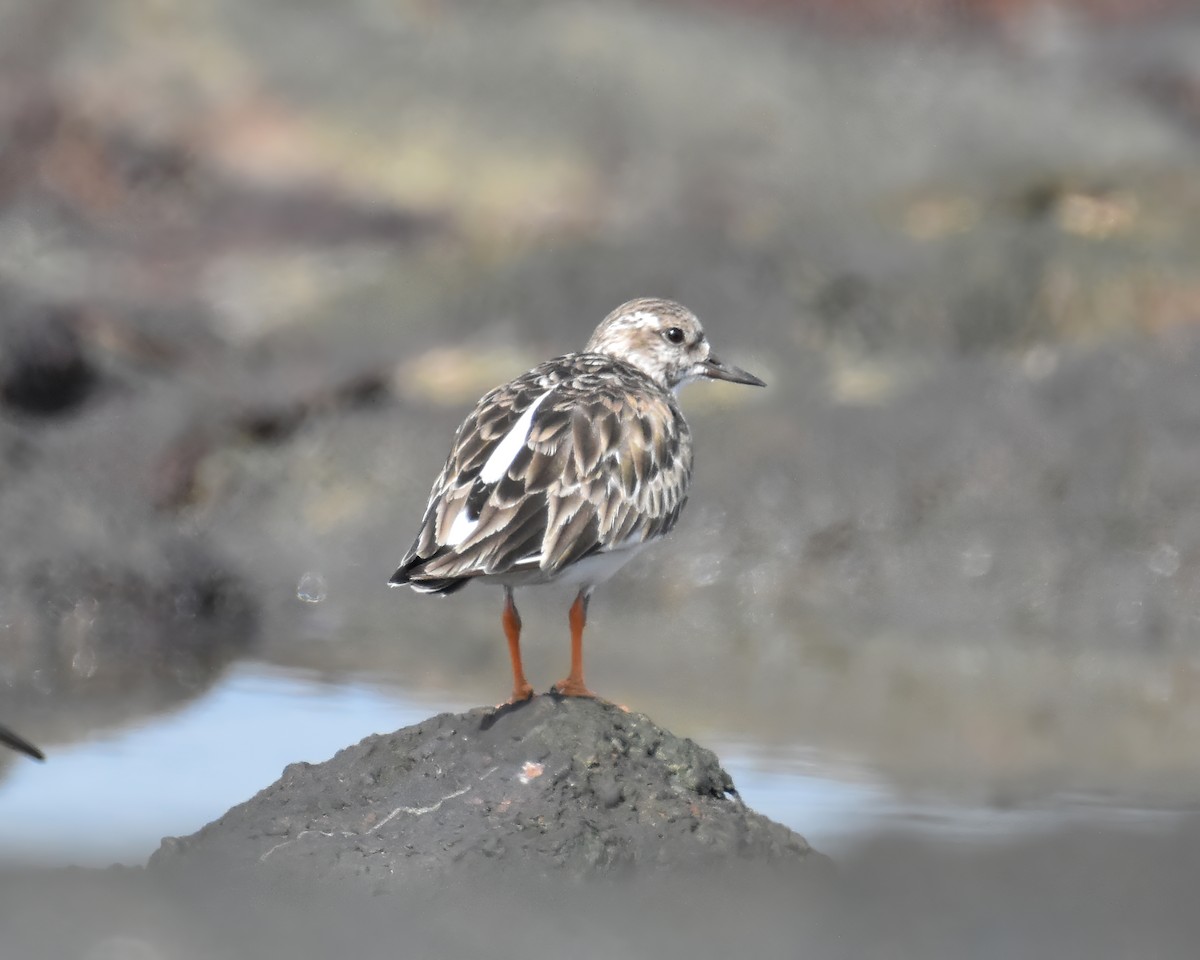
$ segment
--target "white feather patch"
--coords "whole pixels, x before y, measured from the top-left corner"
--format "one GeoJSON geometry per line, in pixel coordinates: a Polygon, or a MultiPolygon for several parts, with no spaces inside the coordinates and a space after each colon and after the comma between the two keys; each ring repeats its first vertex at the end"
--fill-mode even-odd
{"type": "Polygon", "coordinates": [[[462,543],[472,534],[479,524],[479,519],[469,520],[465,502],[455,518],[447,535],[446,546],[456,546],[462,543]]]}
{"type": "MultiPolygon", "coordinates": [[[[553,390],[548,390],[540,396],[525,410],[492,452],[479,474],[479,480],[485,484],[494,483],[503,477],[522,448],[529,435],[535,413],[540,405],[553,390]]],[[[479,518],[470,519],[464,504],[455,518],[447,534],[446,546],[454,547],[463,543],[472,535],[479,525],[479,518]]]]}
{"type": "Polygon", "coordinates": [[[503,477],[523,446],[530,432],[534,415],[540,405],[554,390],[548,390],[536,399],[523,413],[487,459],[479,475],[479,479],[486,484],[495,482],[503,477]]]}

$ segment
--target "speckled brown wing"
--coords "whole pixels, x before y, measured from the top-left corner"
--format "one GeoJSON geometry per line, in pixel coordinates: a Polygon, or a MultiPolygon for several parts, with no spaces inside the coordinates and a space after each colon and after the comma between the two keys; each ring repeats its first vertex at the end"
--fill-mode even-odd
{"type": "Polygon", "coordinates": [[[445,467],[435,483],[419,533],[392,581],[430,592],[448,592],[479,576],[528,575],[531,580],[549,580],[571,563],[598,552],[624,548],[662,536],[673,527],[685,503],[692,467],[691,434],[673,397],[627,363],[599,355],[577,354],[550,361],[484,397],[459,429],[445,467]],[[520,418],[536,404],[526,435],[520,418]],[[497,451],[515,428],[519,435],[497,456],[497,451]]]}

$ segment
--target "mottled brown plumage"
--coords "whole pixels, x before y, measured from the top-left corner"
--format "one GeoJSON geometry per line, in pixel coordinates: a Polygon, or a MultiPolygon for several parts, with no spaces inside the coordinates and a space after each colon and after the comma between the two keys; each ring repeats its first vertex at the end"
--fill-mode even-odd
{"type": "Polygon", "coordinates": [[[571,616],[573,647],[571,675],[558,686],[561,693],[588,695],[583,685],[580,646],[589,593],[646,544],[669,533],[686,502],[692,469],[692,438],[673,391],[699,376],[757,385],[763,381],[715,359],[696,316],[672,300],[642,299],[623,304],[598,326],[584,351],[553,359],[485,395],[458,430],[444,468],[434,484],[418,535],[390,582],[423,592],[450,593],[476,578],[501,583],[506,589],[505,626],[514,665],[514,700],[532,693],[521,672],[518,644],[520,621],[511,597],[513,587],[566,579],[580,588],[571,616]]]}
{"type": "Polygon", "coordinates": [[[580,354],[552,360],[488,394],[459,429],[450,455],[434,487],[418,536],[403,565],[408,582],[444,593],[477,576],[504,576],[521,583],[551,580],[570,563],[589,554],[653,540],[672,528],[684,504],[692,467],[691,434],[673,396],[648,384],[646,376],[622,361],[598,355],[580,354]],[[551,390],[550,402],[542,402],[525,442],[501,477],[488,484],[479,476],[488,456],[531,404],[551,390]],[[458,542],[451,545],[453,524],[463,515],[476,526],[458,542]]]}

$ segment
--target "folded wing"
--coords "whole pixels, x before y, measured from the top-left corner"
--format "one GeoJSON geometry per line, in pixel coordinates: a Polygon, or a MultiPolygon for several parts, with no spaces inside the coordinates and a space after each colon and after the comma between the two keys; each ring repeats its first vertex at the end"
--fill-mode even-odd
{"type": "Polygon", "coordinates": [[[604,358],[582,356],[552,361],[484,397],[459,429],[450,456],[435,484],[417,537],[392,581],[432,592],[450,592],[474,577],[527,573],[547,579],[572,562],[596,553],[623,548],[662,536],[674,525],[684,504],[692,466],[688,428],[671,396],[649,385],[638,371],[604,358]]]}

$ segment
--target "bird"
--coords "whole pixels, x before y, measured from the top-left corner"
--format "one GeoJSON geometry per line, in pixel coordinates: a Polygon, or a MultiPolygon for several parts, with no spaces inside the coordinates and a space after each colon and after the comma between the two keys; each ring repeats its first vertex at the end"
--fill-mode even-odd
{"type": "Polygon", "coordinates": [[[513,673],[512,705],[531,698],[534,690],[525,677],[520,651],[521,619],[514,600],[515,588],[557,582],[578,589],[569,611],[571,654],[569,674],[550,691],[564,697],[596,697],[584,683],[582,642],[592,592],[645,547],[670,533],[686,503],[693,467],[693,438],[676,398],[681,387],[700,378],[764,387],[762,379],[717,358],[695,313],[676,301],[641,297],[622,304],[601,321],[582,350],[551,359],[484,395],[459,427],[443,469],[434,482],[417,535],[388,584],[445,596],[476,580],[503,586],[502,622],[513,673]]]}
{"type": "Polygon", "coordinates": [[[40,761],[45,759],[44,753],[35,746],[4,726],[0,726],[0,743],[40,761]]]}

